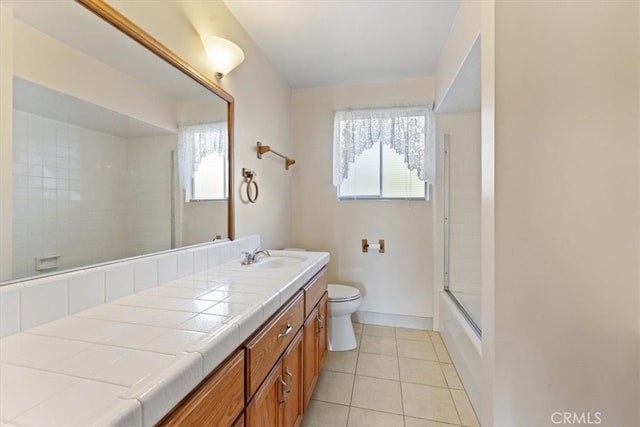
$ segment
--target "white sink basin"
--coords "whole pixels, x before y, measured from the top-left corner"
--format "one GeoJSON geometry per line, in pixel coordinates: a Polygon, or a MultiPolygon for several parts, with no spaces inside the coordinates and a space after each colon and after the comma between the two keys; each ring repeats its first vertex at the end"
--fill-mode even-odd
{"type": "Polygon", "coordinates": [[[252,268],[274,269],[281,268],[290,267],[296,265],[300,263],[305,260],[303,258],[287,256],[271,256],[269,257],[263,257],[257,262],[251,265],[252,268]]]}

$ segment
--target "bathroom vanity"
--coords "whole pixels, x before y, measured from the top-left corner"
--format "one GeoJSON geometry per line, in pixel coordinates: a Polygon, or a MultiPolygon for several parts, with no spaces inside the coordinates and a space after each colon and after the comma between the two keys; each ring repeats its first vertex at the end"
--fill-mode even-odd
{"type": "MultiPolygon", "coordinates": [[[[108,425],[113,426],[194,425],[298,426],[314,388],[327,351],[327,253],[272,251],[272,255],[251,266],[241,265],[239,253],[260,242],[255,236],[131,261],[3,287],[1,299],[8,307],[13,298],[24,303],[17,308],[23,323],[56,301],[59,293],[68,301],[76,300],[75,286],[69,285],[80,275],[110,277],[131,266],[131,271],[143,271],[152,260],[157,270],[208,254],[211,264],[196,272],[57,318],[6,336],[0,340],[2,398],[0,415],[3,425],[108,425]],[[40,290],[49,296],[49,301],[39,298],[39,306],[31,307],[32,293],[40,290]]],[[[105,283],[107,296],[121,282],[105,283]]]]}
{"type": "Polygon", "coordinates": [[[295,426],[299,425],[314,388],[327,352],[327,271],[325,266],[283,307],[279,310],[238,349],[234,352],[167,415],[159,424],[168,426],[189,425],[275,426],[295,426]]]}

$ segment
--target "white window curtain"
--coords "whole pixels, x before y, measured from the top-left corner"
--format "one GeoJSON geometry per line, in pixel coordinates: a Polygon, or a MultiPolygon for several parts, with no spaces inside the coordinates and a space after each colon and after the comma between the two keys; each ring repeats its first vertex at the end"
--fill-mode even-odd
{"type": "Polygon", "coordinates": [[[185,192],[185,196],[187,201],[191,200],[193,192],[192,187],[195,174],[198,170],[202,159],[211,154],[217,153],[223,157],[227,156],[228,133],[226,122],[213,123],[184,126],[179,126],[178,139],[178,161],[179,179],[181,187],[185,192]]]}
{"type": "Polygon", "coordinates": [[[355,162],[356,157],[379,141],[392,148],[395,152],[404,157],[409,170],[416,171],[420,180],[433,184],[435,183],[435,116],[432,108],[433,107],[415,107],[380,109],[336,111],[334,122],[333,173],[333,184],[337,187],[349,176],[349,165],[355,162]]]}

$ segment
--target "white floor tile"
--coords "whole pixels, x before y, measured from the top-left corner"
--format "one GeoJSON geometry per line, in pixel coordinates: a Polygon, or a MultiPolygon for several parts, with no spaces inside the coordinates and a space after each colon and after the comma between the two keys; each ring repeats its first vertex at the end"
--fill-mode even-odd
{"type": "Polygon", "coordinates": [[[407,383],[402,383],[402,391],[404,410],[404,414],[409,416],[460,425],[460,422],[454,402],[448,389],[423,385],[407,383]]]}
{"type": "Polygon", "coordinates": [[[398,414],[403,414],[403,409],[402,398],[400,386],[400,382],[396,381],[360,376],[356,376],[351,404],[352,406],[365,409],[369,409],[398,414]]]}
{"type": "Polygon", "coordinates": [[[314,400],[311,400],[305,412],[301,427],[346,427],[349,411],[349,406],[341,405],[314,400]]]}
{"type": "Polygon", "coordinates": [[[360,353],[358,360],[356,374],[359,375],[399,381],[400,379],[398,364],[398,358],[393,356],[382,355],[370,353],[360,353]]]}
{"type": "Polygon", "coordinates": [[[358,408],[352,407],[349,412],[348,427],[404,427],[404,421],[402,415],[393,414],[358,408]]]}
{"type": "Polygon", "coordinates": [[[351,404],[351,398],[354,380],[354,375],[344,373],[328,371],[322,371],[318,380],[312,399],[332,403],[347,405],[351,404]]]}
{"type": "Polygon", "coordinates": [[[461,426],[474,427],[479,425],[473,409],[441,338],[437,332],[404,328],[392,328],[354,323],[354,329],[360,344],[353,352],[329,352],[311,404],[303,419],[303,426],[326,426],[443,427],[461,426]]]}
{"type": "Polygon", "coordinates": [[[358,352],[346,351],[341,352],[328,352],[323,368],[324,370],[354,374],[355,374],[358,357],[358,352]]]}

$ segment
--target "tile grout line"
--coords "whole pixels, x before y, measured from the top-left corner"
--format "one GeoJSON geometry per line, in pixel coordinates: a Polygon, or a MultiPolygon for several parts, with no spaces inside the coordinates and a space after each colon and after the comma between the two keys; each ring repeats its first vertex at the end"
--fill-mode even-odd
{"type": "Polygon", "coordinates": [[[401,411],[402,409],[402,423],[404,427],[406,427],[406,415],[404,407],[404,396],[402,376],[401,372],[400,363],[400,357],[398,345],[398,339],[397,328],[394,328],[396,347],[397,362],[398,370],[398,375],[400,383],[401,411]]]}
{"type": "Polygon", "coordinates": [[[360,330],[360,338],[357,343],[356,361],[355,365],[354,374],[354,379],[351,388],[351,392],[350,396],[346,422],[345,427],[348,427],[349,421],[351,414],[353,395],[355,387],[355,383],[357,376],[357,371],[360,353],[360,344],[364,330],[360,330]]]}
{"type": "MultiPolygon", "coordinates": [[[[447,380],[445,375],[445,382],[447,385],[447,389],[449,393],[449,395],[453,403],[454,408],[459,421],[459,425],[462,426],[462,419],[460,415],[460,411],[458,409],[458,405],[457,405],[450,388],[447,380]]],[[[444,371],[443,373],[442,368],[440,365],[445,362],[441,361],[437,351],[436,352],[436,356],[438,359],[438,363],[444,377],[444,371]]],[[[445,347],[445,351],[447,351],[447,355],[450,360],[450,356],[448,354],[448,350],[446,350],[446,345],[445,347]]],[[[434,346],[434,352],[435,350],[435,344],[434,346]]],[[[444,342],[443,345],[444,347],[444,342]]]]}

